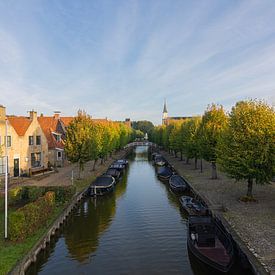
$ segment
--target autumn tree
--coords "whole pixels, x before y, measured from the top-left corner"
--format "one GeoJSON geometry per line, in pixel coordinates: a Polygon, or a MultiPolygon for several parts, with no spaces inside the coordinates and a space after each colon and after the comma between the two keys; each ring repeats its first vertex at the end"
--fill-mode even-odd
{"type": "Polygon", "coordinates": [[[241,180],[246,180],[248,184],[247,193],[248,198],[252,198],[252,192],[253,182],[260,184],[268,183],[274,175],[275,171],[275,120],[274,109],[261,101],[251,101],[240,101],[232,108],[228,125],[223,133],[222,133],[218,147],[218,162],[223,170],[230,176],[238,181],[241,180]]]}
{"type": "Polygon", "coordinates": [[[205,160],[211,162],[212,168],[212,179],[216,179],[217,177],[216,163],[217,155],[217,145],[219,138],[227,124],[228,119],[226,115],[222,106],[213,104],[209,105],[202,118],[201,124],[198,130],[200,135],[199,144],[202,156],[205,160]]]}
{"type": "Polygon", "coordinates": [[[79,169],[79,178],[81,172],[84,168],[84,164],[91,159],[90,140],[90,117],[83,111],[79,111],[78,116],[74,118],[74,119],[67,128],[65,150],[68,160],[74,163],[78,163],[79,169]]]}

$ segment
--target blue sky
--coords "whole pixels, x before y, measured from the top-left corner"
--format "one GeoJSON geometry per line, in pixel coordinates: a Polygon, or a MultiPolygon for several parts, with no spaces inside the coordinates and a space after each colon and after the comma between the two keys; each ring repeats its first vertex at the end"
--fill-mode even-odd
{"type": "Polygon", "coordinates": [[[31,109],[50,115],[57,109],[64,115],[74,115],[78,109],[84,109],[94,117],[107,117],[116,121],[129,117],[133,120],[147,119],[160,124],[164,98],[167,99],[168,111],[170,116],[186,116],[203,113],[208,104],[213,102],[223,104],[228,111],[238,100],[253,98],[262,98],[270,104],[275,104],[275,0],[246,1],[224,0],[192,1],[160,0],[144,1],[115,1],[29,0],[0,0],[0,104],[5,105],[9,114],[24,114],[31,109]]]}

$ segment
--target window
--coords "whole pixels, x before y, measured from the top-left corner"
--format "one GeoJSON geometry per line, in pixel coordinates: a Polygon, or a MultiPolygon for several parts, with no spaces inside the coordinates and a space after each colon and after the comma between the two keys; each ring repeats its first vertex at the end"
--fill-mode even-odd
{"type": "Polygon", "coordinates": [[[11,136],[7,136],[7,147],[11,147],[11,136]]]}
{"type": "Polygon", "coordinates": [[[41,165],[41,152],[37,153],[31,153],[31,167],[40,167],[41,165]]]}
{"type": "Polygon", "coordinates": [[[0,157],[0,175],[5,173],[5,157],[0,157]]]}
{"type": "Polygon", "coordinates": [[[62,152],[61,151],[57,151],[57,160],[62,160],[62,152]]]}
{"type": "Polygon", "coordinates": [[[56,140],[56,141],[60,142],[61,140],[61,134],[54,134],[56,133],[53,134],[56,140]]]}
{"type": "Polygon", "coordinates": [[[34,137],[33,136],[29,136],[29,145],[34,145],[34,137]]]}
{"type": "Polygon", "coordinates": [[[41,145],[41,136],[36,136],[36,145],[41,145]]]}

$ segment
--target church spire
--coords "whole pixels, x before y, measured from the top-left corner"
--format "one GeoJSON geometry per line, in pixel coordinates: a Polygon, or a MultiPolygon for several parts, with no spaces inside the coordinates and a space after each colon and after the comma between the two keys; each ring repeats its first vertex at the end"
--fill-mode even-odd
{"type": "Polygon", "coordinates": [[[163,113],[168,113],[167,110],[166,104],[166,100],[165,98],[164,104],[163,113]]]}

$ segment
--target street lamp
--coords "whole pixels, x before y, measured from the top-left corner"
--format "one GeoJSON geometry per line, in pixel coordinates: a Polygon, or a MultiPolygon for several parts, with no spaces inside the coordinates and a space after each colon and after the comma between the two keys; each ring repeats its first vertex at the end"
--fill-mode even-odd
{"type": "Polygon", "coordinates": [[[6,240],[8,237],[8,222],[7,224],[8,216],[8,155],[7,144],[8,140],[7,136],[8,128],[7,117],[5,120],[5,234],[4,236],[6,240]]]}

